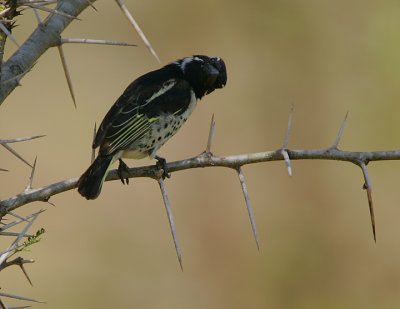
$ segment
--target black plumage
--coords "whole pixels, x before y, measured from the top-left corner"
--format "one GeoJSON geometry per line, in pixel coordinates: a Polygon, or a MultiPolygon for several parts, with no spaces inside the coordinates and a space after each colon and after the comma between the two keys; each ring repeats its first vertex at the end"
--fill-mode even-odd
{"type": "Polygon", "coordinates": [[[148,73],[140,77],[131,83],[111,108],[104,118],[98,130],[92,146],[94,148],[99,147],[99,153],[96,159],[78,181],[78,190],[80,194],[88,199],[95,199],[100,194],[101,188],[108,170],[113,162],[120,160],[120,168],[125,166],[121,159],[125,157],[138,159],[148,156],[154,158],[158,149],[170,138],[175,134],[190,115],[199,99],[217,89],[225,86],[227,79],[226,67],[224,61],[219,58],[212,58],[201,55],[196,55],[173,62],[157,70],[148,73]]]}

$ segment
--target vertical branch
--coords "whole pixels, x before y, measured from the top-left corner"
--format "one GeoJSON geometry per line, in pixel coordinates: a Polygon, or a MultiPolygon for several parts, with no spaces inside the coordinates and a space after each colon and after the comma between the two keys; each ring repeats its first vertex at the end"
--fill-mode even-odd
{"type": "Polygon", "coordinates": [[[244,175],[240,166],[239,166],[236,171],[237,171],[244,196],[250,221],[254,238],[256,242],[257,247],[258,251],[260,249],[259,244],[259,242],[257,230],[254,216],[251,203],[246,184],[244,175]]]}
{"type": "Polygon", "coordinates": [[[164,184],[162,177],[161,177],[156,181],[158,181],[162,195],[167,214],[168,219],[176,251],[176,252],[179,262],[182,272],[183,270],[182,257],[180,248],[177,236],[175,225],[171,208],[170,204],[164,184]]]}

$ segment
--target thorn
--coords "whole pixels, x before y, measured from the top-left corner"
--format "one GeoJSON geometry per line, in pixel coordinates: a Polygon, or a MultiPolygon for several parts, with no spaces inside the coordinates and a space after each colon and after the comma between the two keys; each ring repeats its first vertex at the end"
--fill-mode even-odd
{"type": "MultiPolygon", "coordinates": [[[[30,284],[32,287],[33,285],[33,284],[22,262],[23,261],[21,261],[19,265],[24,274],[26,278],[30,284]]],[[[20,259],[22,260],[22,258],[20,259]]]]}
{"type": "Polygon", "coordinates": [[[29,190],[33,188],[32,187],[33,179],[36,167],[37,160],[37,156],[36,155],[32,169],[31,174],[29,178],[29,182],[25,190],[29,190]]]}
{"type": "Polygon", "coordinates": [[[32,165],[28,162],[21,156],[10,146],[6,143],[2,143],[1,145],[9,151],[15,156],[23,162],[32,168],[32,165]]]}
{"type": "Polygon", "coordinates": [[[14,37],[4,24],[0,21],[0,30],[4,32],[19,49],[20,46],[14,37]]]}
{"type": "Polygon", "coordinates": [[[0,292],[0,296],[2,297],[6,297],[20,300],[28,301],[38,303],[44,303],[43,301],[39,301],[34,299],[29,298],[15,295],[6,293],[0,292]]]}
{"type": "Polygon", "coordinates": [[[294,105],[291,105],[291,107],[289,115],[287,129],[285,135],[284,142],[282,146],[283,149],[286,149],[288,145],[289,137],[291,132],[292,122],[292,118],[294,109],[294,105]]]}
{"type": "Polygon", "coordinates": [[[336,149],[338,145],[344,130],[345,124],[347,120],[349,112],[347,111],[339,129],[338,133],[334,142],[332,146],[331,147],[332,149],[336,149]]]}
{"type": "Polygon", "coordinates": [[[125,42],[116,41],[106,40],[89,39],[79,38],[61,38],[60,40],[60,44],[72,43],[91,44],[110,45],[129,46],[137,46],[137,45],[125,42]]]}
{"type": "Polygon", "coordinates": [[[360,168],[361,167],[363,174],[365,182],[363,186],[363,190],[364,188],[367,192],[367,195],[369,207],[371,222],[372,230],[375,243],[376,243],[376,237],[375,218],[372,197],[372,185],[369,176],[368,170],[364,162],[359,163],[360,168]]]}
{"type": "Polygon", "coordinates": [[[290,176],[292,176],[292,172],[291,161],[288,153],[286,149],[282,149],[281,152],[281,153],[284,158],[285,163],[287,168],[288,174],[290,176]]]}
{"type": "Polygon", "coordinates": [[[214,115],[213,113],[211,120],[208,139],[207,145],[206,152],[207,153],[211,154],[211,149],[214,138],[215,132],[215,126],[214,115]]]}
{"type": "Polygon", "coordinates": [[[75,108],[77,108],[75,97],[73,89],[72,83],[69,72],[65,57],[64,52],[61,45],[58,45],[57,47],[59,51],[60,56],[64,72],[67,82],[69,89],[75,108]]]}
{"type": "Polygon", "coordinates": [[[35,16],[38,23],[38,25],[42,25],[42,21],[37,9],[35,8],[33,8],[33,11],[35,16]]]}
{"type": "Polygon", "coordinates": [[[290,158],[288,153],[287,150],[289,139],[292,127],[292,122],[294,107],[294,105],[291,105],[291,107],[288,119],[288,123],[285,135],[284,140],[281,151],[281,153],[284,158],[285,163],[287,168],[288,174],[290,176],[292,176],[292,170],[290,158]]]}
{"type": "Polygon", "coordinates": [[[156,181],[158,181],[162,195],[170,227],[175,247],[181,270],[183,271],[183,266],[181,252],[178,241],[176,231],[175,225],[172,212],[167,194],[162,177],[161,177],[156,181]]]}
{"type": "Polygon", "coordinates": [[[27,137],[11,139],[8,139],[4,140],[0,139],[0,144],[7,144],[11,143],[20,142],[31,140],[43,137],[46,135],[36,135],[38,136],[27,137]]]}
{"type": "Polygon", "coordinates": [[[150,43],[147,39],[146,37],[125,5],[122,0],[116,0],[116,1],[118,5],[130,22],[144,43],[151,53],[156,59],[159,63],[161,63],[159,58],[155,51],[152,47],[150,43]]]}
{"type": "Polygon", "coordinates": [[[97,9],[90,0],[86,0],[87,3],[97,12],[99,11],[97,9]]]}
{"type": "Polygon", "coordinates": [[[65,13],[55,9],[48,8],[42,5],[39,5],[28,2],[24,2],[23,5],[28,7],[43,11],[58,15],[69,18],[77,20],[82,20],[78,18],[69,14],[65,13]]]}
{"type": "Polygon", "coordinates": [[[253,235],[257,246],[258,252],[260,249],[258,235],[254,216],[250,199],[246,184],[244,175],[240,166],[239,166],[236,171],[237,171],[244,196],[248,213],[252,229],[253,235]]]}

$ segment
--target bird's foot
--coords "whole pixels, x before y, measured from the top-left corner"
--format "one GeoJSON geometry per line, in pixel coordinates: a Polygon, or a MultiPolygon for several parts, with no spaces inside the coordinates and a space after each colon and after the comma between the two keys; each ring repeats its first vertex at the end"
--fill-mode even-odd
{"type": "Polygon", "coordinates": [[[155,158],[157,161],[156,165],[158,169],[162,169],[163,171],[162,179],[163,177],[163,179],[172,177],[170,173],[168,173],[167,163],[165,158],[160,157],[156,155],[155,158]]]}
{"type": "Polygon", "coordinates": [[[129,182],[128,171],[129,169],[125,162],[122,161],[122,159],[119,159],[119,164],[118,168],[117,173],[120,178],[121,182],[125,185],[126,183],[128,186],[129,182]]]}

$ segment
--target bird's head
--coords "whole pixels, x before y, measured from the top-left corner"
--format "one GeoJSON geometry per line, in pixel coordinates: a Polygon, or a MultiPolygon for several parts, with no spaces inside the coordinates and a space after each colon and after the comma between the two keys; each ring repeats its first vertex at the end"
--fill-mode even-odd
{"type": "Polygon", "coordinates": [[[186,80],[190,83],[193,88],[197,98],[201,98],[205,95],[210,93],[219,88],[223,88],[226,84],[227,80],[227,75],[225,63],[220,57],[210,57],[202,55],[195,55],[193,56],[184,58],[175,62],[178,66],[186,80]]]}

